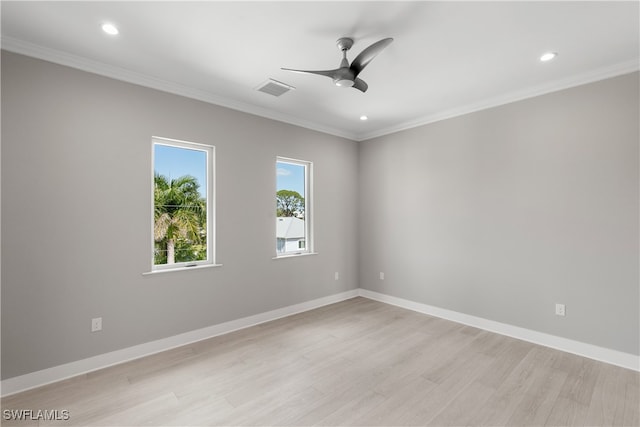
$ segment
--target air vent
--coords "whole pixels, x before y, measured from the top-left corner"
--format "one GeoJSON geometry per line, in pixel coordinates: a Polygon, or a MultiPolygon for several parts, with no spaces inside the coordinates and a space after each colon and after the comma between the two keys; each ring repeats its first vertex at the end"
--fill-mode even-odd
{"type": "Polygon", "coordinates": [[[256,90],[278,97],[291,90],[296,88],[286,84],[273,79],[269,79],[263,83],[256,88],[256,90]]]}

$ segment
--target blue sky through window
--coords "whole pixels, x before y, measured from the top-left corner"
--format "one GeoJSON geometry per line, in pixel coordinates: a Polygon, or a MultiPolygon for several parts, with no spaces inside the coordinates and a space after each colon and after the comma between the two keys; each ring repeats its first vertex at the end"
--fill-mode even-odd
{"type": "Polygon", "coordinates": [[[304,186],[305,172],[304,167],[305,166],[281,162],[277,162],[276,168],[277,184],[277,191],[284,189],[296,191],[303,197],[305,197],[304,186]]]}
{"type": "Polygon", "coordinates": [[[195,177],[200,185],[199,192],[201,196],[206,197],[207,192],[206,169],[206,152],[198,150],[190,149],[159,144],[154,144],[154,171],[170,179],[174,179],[186,175],[190,175],[195,177]]]}

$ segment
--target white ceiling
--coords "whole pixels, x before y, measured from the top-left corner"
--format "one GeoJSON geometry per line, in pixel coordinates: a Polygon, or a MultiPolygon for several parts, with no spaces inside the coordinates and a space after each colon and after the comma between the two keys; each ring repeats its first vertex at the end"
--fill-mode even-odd
{"type": "Polygon", "coordinates": [[[1,1],[2,48],[40,58],[356,140],[361,140],[487,107],[637,70],[640,56],[640,2],[418,2],[270,2],[154,2],[53,2],[1,1]],[[336,87],[327,77],[286,72],[281,67],[323,70],[337,68],[342,57],[334,42],[345,35],[356,41],[347,58],[351,60],[368,45],[387,36],[396,40],[370,63],[359,76],[369,84],[368,92],[336,87]],[[269,77],[296,87],[279,98],[254,90],[269,77]],[[121,30],[119,36],[108,36],[99,29],[104,22],[112,22],[121,30]],[[546,51],[559,52],[557,59],[544,64],[537,59],[546,51]],[[365,113],[370,119],[364,123],[358,118],[365,113]]]}

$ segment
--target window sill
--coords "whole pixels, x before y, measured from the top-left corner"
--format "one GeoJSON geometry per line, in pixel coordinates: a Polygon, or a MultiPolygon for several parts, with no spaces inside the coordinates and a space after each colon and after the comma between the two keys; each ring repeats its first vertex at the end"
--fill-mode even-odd
{"type": "Polygon", "coordinates": [[[203,269],[210,268],[221,267],[223,264],[205,264],[203,265],[199,265],[188,267],[180,267],[169,269],[154,270],[152,271],[142,273],[143,276],[175,272],[188,271],[203,269]]]}
{"type": "Polygon", "coordinates": [[[297,257],[313,255],[318,255],[318,253],[316,252],[306,252],[304,253],[297,253],[285,254],[277,256],[272,258],[274,260],[289,258],[293,258],[297,257]]]}

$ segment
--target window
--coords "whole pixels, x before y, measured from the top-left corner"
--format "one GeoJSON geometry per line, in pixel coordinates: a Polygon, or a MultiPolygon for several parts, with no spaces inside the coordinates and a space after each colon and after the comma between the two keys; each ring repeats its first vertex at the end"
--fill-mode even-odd
{"type": "Polygon", "coordinates": [[[213,178],[214,150],[213,146],[153,137],[153,212],[152,241],[153,253],[152,270],[156,271],[203,265],[214,264],[214,191],[213,178]]]}
{"type": "Polygon", "coordinates": [[[276,255],[281,256],[312,253],[311,228],[312,215],[311,210],[311,186],[312,166],[311,162],[278,157],[276,161],[276,255]]]}

